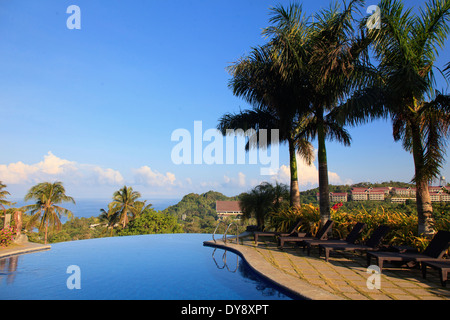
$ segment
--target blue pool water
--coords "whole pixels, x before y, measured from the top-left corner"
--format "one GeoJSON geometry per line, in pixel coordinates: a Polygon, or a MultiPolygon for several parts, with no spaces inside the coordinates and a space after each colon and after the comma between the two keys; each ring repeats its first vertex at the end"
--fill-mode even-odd
{"type": "Polygon", "coordinates": [[[34,253],[0,260],[0,299],[56,299],[69,300],[73,299],[106,300],[233,300],[289,300],[290,298],[256,277],[240,257],[230,252],[203,246],[203,241],[211,240],[211,235],[201,234],[174,234],[108,238],[53,244],[50,251],[34,253]],[[68,272],[68,266],[79,266],[79,278],[73,278],[78,274],[73,271],[68,272]],[[72,284],[79,283],[82,289],[68,289],[67,281],[72,284]]]}

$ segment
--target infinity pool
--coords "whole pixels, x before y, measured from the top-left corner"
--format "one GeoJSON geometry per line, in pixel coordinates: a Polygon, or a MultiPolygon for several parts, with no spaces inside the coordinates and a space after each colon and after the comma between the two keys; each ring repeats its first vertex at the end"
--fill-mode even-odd
{"type": "Polygon", "coordinates": [[[203,241],[211,240],[211,235],[199,234],[174,234],[108,238],[53,244],[51,250],[42,252],[8,258],[0,260],[0,299],[102,300],[265,300],[290,300],[290,298],[256,276],[240,257],[230,252],[203,246],[203,241]]]}

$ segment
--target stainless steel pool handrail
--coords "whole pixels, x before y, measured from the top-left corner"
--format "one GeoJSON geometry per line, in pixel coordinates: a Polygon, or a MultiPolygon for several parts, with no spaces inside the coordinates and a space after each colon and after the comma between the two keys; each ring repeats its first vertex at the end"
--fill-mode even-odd
{"type": "MultiPolygon", "coordinates": [[[[238,245],[239,243],[238,228],[237,224],[233,223],[230,223],[227,228],[224,234],[223,235],[222,240],[225,244],[227,241],[227,235],[229,228],[233,225],[237,226],[236,227],[236,240],[238,245]]],[[[221,223],[225,224],[226,225],[223,221],[220,220],[217,225],[212,236],[214,242],[216,243],[215,235],[221,223]]]]}
{"type": "Polygon", "coordinates": [[[236,240],[237,244],[239,244],[238,229],[238,228],[237,224],[233,223],[230,223],[227,228],[223,237],[224,244],[225,243],[227,242],[227,238],[226,238],[229,228],[233,225],[237,226],[236,227],[236,240]]]}
{"type": "Polygon", "coordinates": [[[219,227],[222,222],[225,226],[225,223],[224,222],[220,220],[217,225],[212,236],[214,242],[216,243],[215,236],[216,233],[218,228],[219,228],[219,227]]]}

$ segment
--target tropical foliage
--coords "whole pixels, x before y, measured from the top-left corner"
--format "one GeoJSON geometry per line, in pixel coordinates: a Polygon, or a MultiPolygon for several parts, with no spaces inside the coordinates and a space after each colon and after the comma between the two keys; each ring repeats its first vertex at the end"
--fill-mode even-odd
{"type": "Polygon", "coordinates": [[[254,109],[241,111],[236,114],[225,114],[219,121],[218,129],[225,135],[238,129],[243,134],[248,134],[248,130],[254,130],[249,136],[247,148],[266,148],[272,144],[272,130],[278,130],[278,139],[274,143],[287,142],[289,149],[291,181],[290,193],[291,205],[300,205],[300,199],[298,183],[297,162],[297,154],[304,158],[308,165],[312,163],[314,156],[312,144],[299,134],[299,129],[305,121],[299,113],[296,107],[302,99],[303,94],[297,86],[282,76],[281,72],[276,67],[277,63],[273,53],[274,48],[268,45],[254,48],[249,56],[242,58],[228,69],[233,77],[229,85],[235,95],[243,98],[252,105],[254,109]],[[260,139],[261,130],[267,130],[266,136],[267,140],[260,139]]]}
{"type": "MultiPolygon", "coordinates": [[[[428,182],[438,176],[445,159],[446,144],[450,133],[450,100],[448,95],[435,89],[435,63],[449,34],[450,0],[429,0],[417,15],[405,9],[402,2],[397,0],[383,0],[379,4],[381,15],[374,25],[366,16],[359,21],[355,18],[366,2],[359,0],[346,2],[332,2],[329,8],[323,9],[308,20],[300,5],[294,3],[287,7],[279,6],[271,9],[271,25],[262,32],[268,39],[268,43],[253,49],[252,53],[230,67],[233,77],[230,84],[234,94],[250,103],[254,109],[226,115],[220,120],[219,127],[222,131],[239,127],[260,129],[279,127],[283,140],[294,146],[294,141],[301,141],[305,146],[316,138],[318,143],[320,213],[322,223],[330,218],[328,171],[326,140],[336,140],[348,146],[351,142],[351,138],[344,126],[361,124],[380,117],[392,119],[394,140],[402,142],[404,148],[413,155],[415,170],[413,180],[417,189],[418,234],[432,235],[433,211],[428,190],[428,182]],[[274,125],[266,119],[276,120],[274,125]]],[[[291,161],[291,203],[299,204],[292,187],[297,183],[296,168],[293,158],[295,147],[290,147],[291,161]]],[[[449,76],[449,65],[446,66],[445,76],[449,76]]]]}
{"type": "MultiPolygon", "coordinates": [[[[367,224],[361,235],[361,241],[365,241],[379,225],[388,225],[391,229],[388,235],[385,239],[385,244],[390,245],[408,245],[423,250],[430,241],[427,237],[417,236],[418,218],[416,215],[409,215],[399,211],[386,210],[382,206],[369,210],[363,209],[355,209],[350,211],[338,210],[331,210],[331,218],[334,222],[333,232],[332,237],[341,239],[345,238],[357,222],[361,222],[367,224]]],[[[289,226],[294,224],[299,219],[303,220],[299,230],[300,231],[315,235],[322,225],[320,218],[320,210],[317,206],[305,204],[298,208],[289,207],[273,213],[269,218],[270,223],[270,227],[278,231],[286,231],[289,226]]],[[[445,230],[450,231],[450,219],[448,215],[442,215],[437,218],[433,228],[436,230],[445,230]]]]}
{"type": "Polygon", "coordinates": [[[35,200],[35,204],[24,206],[25,210],[30,212],[31,218],[28,223],[28,228],[33,228],[40,218],[39,229],[40,231],[45,230],[44,243],[47,243],[48,233],[48,227],[55,228],[60,231],[62,225],[60,220],[61,216],[65,216],[71,218],[73,215],[71,211],[57,205],[66,202],[71,202],[75,204],[75,200],[71,197],[65,194],[65,189],[60,181],[52,183],[48,182],[44,182],[34,186],[29,190],[25,197],[25,200],[35,200]]]}
{"type": "Polygon", "coordinates": [[[444,162],[446,142],[450,134],[450,101],[449,96],[437,91],[435,85],[434,65],[449,33],[450,1],[433,0],[428,2],[425,9],[419,8],[419,15],[414,15],[411,10],[404,8],[402,1],[384,0],[380,2],[381,21],[381,29],[368,31],[377,63],[376,74],[377,80],[366,92],[357,95],[355,100],[351,101],[354,110],[346,110],[346,114],[354,115],[350,120],[357,123],[369,121],[374,114],[388,116],[392,119],[394,141],[401,141],[404,148],[413,155],[415,169],[414,180],[417,190],[418,234],[431,235],[433,221],[431,200],[428,190],[428,182],[438,176],[444,162]]]}
{"type": "Polygon", "coordinates": [[[12,227],[7,227],[0,230],[0,246],[5,247],[6,247],[11,244],[14,239],[15,233],[15,229],[12,227]]]}
{"type": "Polygon", "coordinates": [[[245,219],[255,218],[259,229],[264,231],[265,222],[268,215],[279,210],[285,206],[289,198],[289,194],[288,187],[285,185],[277,183],[274,185],[266,182],[259,185],[247,192],[240,195],[241,208],[245,219]]]}
{"type": "Polygon", "coordinates": [[[110,224],[115,225],[116,223],[120,224],[124,229],[129,222],[129,221],[137,217],[143,209],[146,203],[138,200],[142,196],[138,191],[133,191],[133,188],[125,186],[123,188],[117,191],[113,195],[113,201],[109,203],[108,208],[108,217],[110,221],[110,224]]]}
{"type": "Polygon", "coordinates": [[[9,207],[12,203],[6,200],[6,197],[10,195],[10,194],[8,191],[4,190],[7,186],[0,181],[0,206],[3,210],[4,213],[6,213],[6,210],[5,205],[9,207]]]}
{"type": "Polygon", "coordinates": [[[129,223],[126,228],[122,229],[118,234],[120,236],[143,235],[148,234],[157,234],[178,233],[182,233],[183,229],[182,225],[178,224],[176,217],[157,212],[152,208],[147,209],[140,215],[129,223]]]}
{"type": "MultiPolygon", "coordinates": [[[[177,217],[179,223],[183,225],[184,232],[189,233],[213,233],[217,225],[218,216],[216,210],[216,201],[236,201],[240,197],[228,197],[218,192],[211,191],[201,194],[190,193],[184,196],[180,202],[175,205],[169,207],[163,211],[165,214],[177,217]]],[[[218,230],[219,233],[226,230],[218,230]]]]}
{"type": "Polygon", "coordinates": [[[295,107],[305,120],[297,130],[297,136],[311,140],[317,138],[318,146],[319,181],[321,217],[322,221],[326,221],[329,217],[330,213],[326,140],[335,140],[347,146],[351,143],[351,137],[336,116],[339,105],[356,89],[364,85],[363,78],[368,69],[365,65],[364,53],[370,43],[364,39],[353,36],[355,32],[354,28],[355,20],[353,16],[354,12],[362,5],[363,1],[353,0],[342,8],[337,2],[315,14],[313,22],[308,23],[300,5],[292,4],[287,10],[281,6],[274,9],[271,21],[274,24],[263,32],[270,37],[277,56],[278,68],[285,79],[294,79],[290,81],[296,88],[302,88],[301,98],[290,107],[295,107]]]}

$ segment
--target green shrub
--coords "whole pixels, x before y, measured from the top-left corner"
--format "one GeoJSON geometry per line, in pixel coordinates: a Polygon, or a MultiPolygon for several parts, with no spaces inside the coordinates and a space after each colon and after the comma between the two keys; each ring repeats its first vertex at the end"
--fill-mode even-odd
{"type": "MultiPolygon", "coordinates": [[[[337,238],[345,238],[357,222],[361,222],[367,224],[361,235],[361,241],[367,240],[378,226],[383,225],[389,225],[390,231],[383,242],[388,245],[405,245],[414,247],[421,251],[428,245],[429,239],[417,235],[418,225],[418,220],[416,215],[409,215],[405,213],[391,210],[385,210],[382,206],[368,211],[364,208],[360,209],[354,209],[347,212],[342,210],[331,210],[331,218],[334,222],[332,237],[337,238]]],[[[311,204],[306,205],[304,204],[299,207],[291,207],[280,210],[271,214],[269,221],[269,226],[277,231],[284,232],[300,218],[302,219],[300,231],[309,233],[315,235],[320,228],[320,208],[311,204]]],[[[439,215],[436,219],[434,226],[435,230],[445,230],[450,231],[450,217],[447,215],[439,215]]]]}
{"type": "Polygon", "coordinates": [[[2,247],[6,247],[11,244],[11,243],[13,240],[16,233],[14,228],[12,227],[7,227],[0,230],[0,244],[2,247]]]}
{"type": "Polygon", "coordinates": [[[119,231],[119,236],[126,236],[137,235],[152,234],[175,233],[179,233],[183,232],[182,226],[177,223],[177,217],[169,215],[163,213],[157,212],[152,209],[150,209],[133,220],[127,225],[127,227],[119,231]]]}

